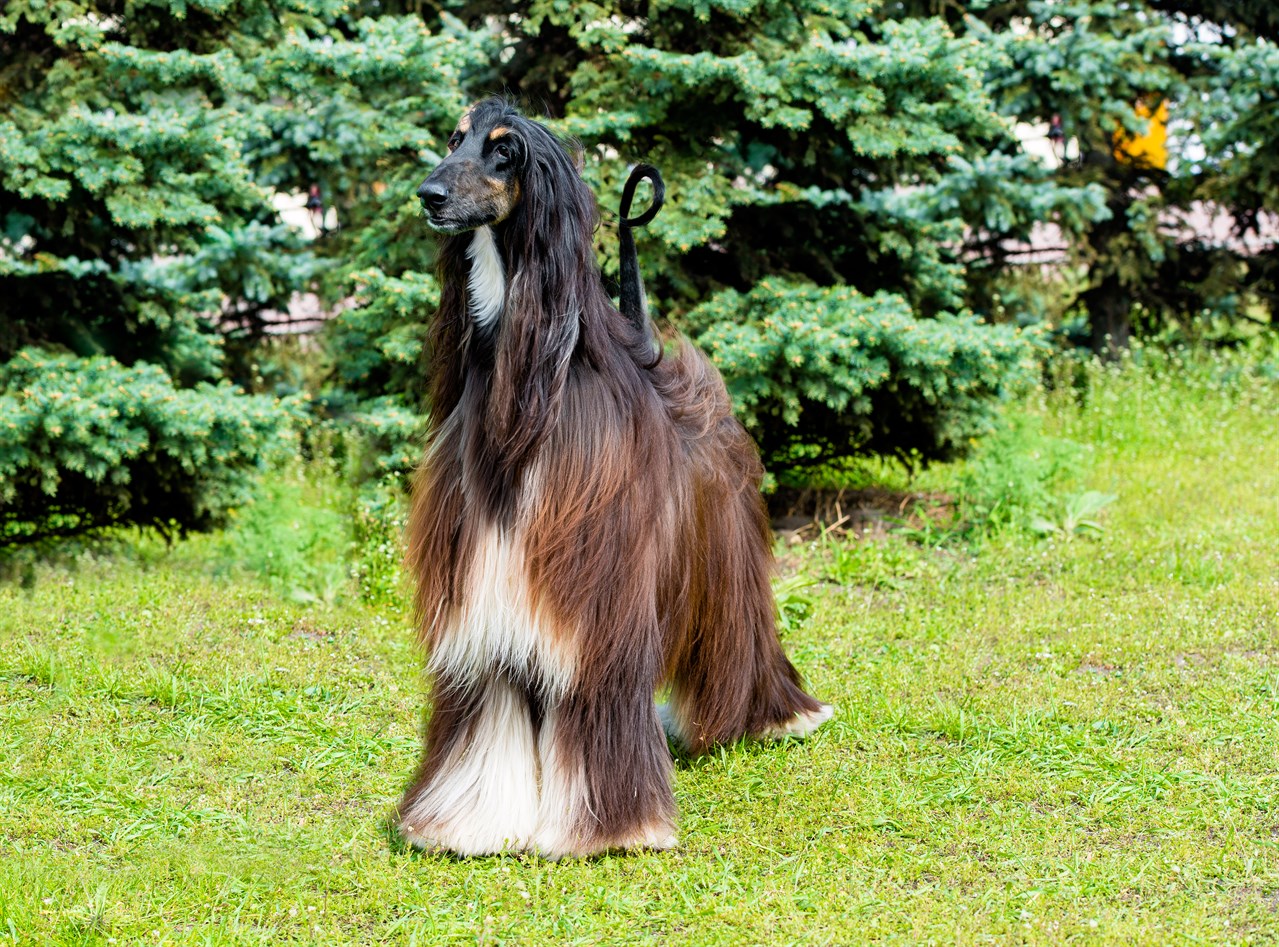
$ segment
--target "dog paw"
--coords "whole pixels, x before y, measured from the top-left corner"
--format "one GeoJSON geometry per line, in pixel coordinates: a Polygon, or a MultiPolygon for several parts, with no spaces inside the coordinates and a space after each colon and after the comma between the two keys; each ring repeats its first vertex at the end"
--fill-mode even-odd
{"type": "Polygon", "coordinates": [[[399,824],[400,835],[407,844],[425,853],[436,854],[447,852],[464,857],[494,855],[503,852],[514,852],[527,851],[530,847],[526,839],[512,838],[495,831],[467,831],[439,824],[418,826],[405,820],[399,824]]]}
{"type": "Polygon", "coordinates": [[[430,854],[438,854],[449,850],[447,844],[433,833],[429,834],[424,831],[419,831],[416,826],[402,822],[399,826],[399,833],[403,841],[415,849],[430,854]]]}
{"type": "Polygon", "coordinates": [[[788,737],[804,738],[808,736],[833,717],[836,708],[829,704],[821,704],[817,709],[810,711],[802,711],[785,720],[766,729],[759,734],[761,739],[782,739],[788,737]]]}
{"type": "Polygon", "coordinates": [[[557,861],[567,858],[586,858],[612,852],[632,852],[644,850],[661,851],[675,849],[678,845],[678,839],[672,827],[669,823],[646,827],[612,838],[598,837],[584,837],[553,831],[540,831],[533,848],[544,858],[551,861],[557,861]]]}

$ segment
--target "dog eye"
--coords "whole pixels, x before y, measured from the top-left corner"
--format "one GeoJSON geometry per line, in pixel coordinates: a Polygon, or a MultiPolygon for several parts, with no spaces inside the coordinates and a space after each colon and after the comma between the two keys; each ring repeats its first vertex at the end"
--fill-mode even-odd
{"type": "Polygon", "coordinates": [[[463,138],[460,134],[454,133],[447,143],[447,147],[450,152],[454,151],[462,142],[463,138]]]}
{"type": "Polygon", "coordinates": [[[509,160],[512,154],[510,146],[504,143],[498,143],[493,150],[494,154],[501,160],[509,160]]]}

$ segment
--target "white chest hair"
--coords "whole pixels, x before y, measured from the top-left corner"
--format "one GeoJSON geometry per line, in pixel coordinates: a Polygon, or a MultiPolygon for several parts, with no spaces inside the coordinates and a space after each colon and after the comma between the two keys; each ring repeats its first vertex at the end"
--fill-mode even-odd
{"type": "Polygon", "coordinates": [[[468,283],[470,316],[479,327],[488,328],[494,324],[502,312],[505,302],[505,276],[502,262],[491,227],[483,226],[474,231],[467,253],[471,265],[468,283]]]}
{"type": "Polygon", "coordinates": [[[528,574],[520,531],[510,534],[494,525],[483,530],[467,575],[467,594],[445,631],[434,643],[430,660],[431,670],[464,681],[481,680],[500,669],[526,673],[550,694],[562,694],[575,674],[575,652],[563,634],[556,634],[547,617],[534,608],[528,585],[528,574]]]}

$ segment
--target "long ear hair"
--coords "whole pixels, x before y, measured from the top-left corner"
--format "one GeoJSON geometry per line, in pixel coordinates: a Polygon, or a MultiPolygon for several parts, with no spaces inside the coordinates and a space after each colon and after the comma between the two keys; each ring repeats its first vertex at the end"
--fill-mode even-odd
{"type": "Polygon", "coordinates": [[[441,236],[437,244],[436,264],[437,280],[440,286],[440,303],[430,326],[428,343],[429,399],[428,430],[434,432],[453,411],[461,399],[465,381],[466,361],[458,355],[467,346],[471,329],[466,289],[469,264],[466,254],[471,236],[467,235],[441,236]]]}
{"type": "Polygon", "coordinates": [[[508,475],[513,475],[526,465],[559,411],[572,354],[578,346],[583,319],[596,307],[602,291],[594,258],[592,235],[597,218],[594,199],[562,144],[540,125],[520,117],[509,122],[523,161],[518,204],[503,226],[503,242],[510,268],[507,308],[498,339],[489,404],[489,429],[508,475]]]}

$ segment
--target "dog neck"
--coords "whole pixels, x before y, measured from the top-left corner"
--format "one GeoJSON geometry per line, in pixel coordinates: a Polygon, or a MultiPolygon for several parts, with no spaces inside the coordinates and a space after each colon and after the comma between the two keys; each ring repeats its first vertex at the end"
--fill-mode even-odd
{"type": "Polygon", "coordinates": [[[467,250],[467,256],[471,264],[468,282],[468,302],[470,317],[479,328],[488,329],[495,324],[505,305],[506,282],[502,259],[491,226],[482,226],[475,230],[467,250]]]}

